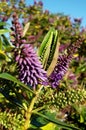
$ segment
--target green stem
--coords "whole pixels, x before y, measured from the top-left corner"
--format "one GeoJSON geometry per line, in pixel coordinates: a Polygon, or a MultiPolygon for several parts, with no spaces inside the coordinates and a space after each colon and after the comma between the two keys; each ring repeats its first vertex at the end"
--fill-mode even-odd
{"type": "Polygon", "coordinates": [[[33,110],[32,112],[34,113],[36,111],[37,112],[42,110],[46,108],[46,106],[41,106],[43,107],[39,107],[33,110]]]}
{"type": "Polygon", "coordinates": [[[30,129],[30,120],[32,113],[32,111],[34,107],[34,105],[38,97],[40,92],[43,87],[44,86],[41,86],[36,93],[35,97],[33,97],[33,98],[28,109],[26,111],[25,116],[26,118],[24,126],[22,130],[28,130],[29,127],[30,129]]]}

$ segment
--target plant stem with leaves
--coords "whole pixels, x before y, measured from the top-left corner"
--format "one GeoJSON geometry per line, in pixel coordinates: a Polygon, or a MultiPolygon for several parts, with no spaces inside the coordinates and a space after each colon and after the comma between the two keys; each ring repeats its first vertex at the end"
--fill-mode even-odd
{"type": "Polygon", "coordinates": [[[31,102],[29,107],[27,109],[25,113],[25,119],[26,117],[25,123],[22,130],[26,130],[31,127],[30,126],[30,125],[32,113],[35,103],[39,95],[39,94],[44,86],[42,85],[40,86],[39,87],[39,88],[36,92],[36,94],[33,98],[31,102]]]}

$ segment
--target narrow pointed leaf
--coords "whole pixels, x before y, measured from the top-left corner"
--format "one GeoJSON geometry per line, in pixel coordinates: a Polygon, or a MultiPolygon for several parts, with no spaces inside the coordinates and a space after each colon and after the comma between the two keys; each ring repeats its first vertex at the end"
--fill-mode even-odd
{"type": "Polygon", "coordinates": [[[23,32],[23,38],[25,36],[29,28],[30,24],[30,22],[28,22],[25,26],[23,32]]]}
{"type": "Polygon", "coordinates": [[[53,58],[51,63],[47,71],[47,75],[49,76],[53,71],[56,65],[58,57],[59,51],[60,42],[59,41],[59,37],[57,43],[55,50],[53,58]]]}
{"type": "Polygon", "coordinates": [[[0,35],[6,33],[10,32],[10,30],[5,29],[1,29],[0,31],[0,35]]]}
{"type": "Polygon", "coordinates": [[[0,36],[0,50],[2,50],[2,41],[0,36]]]}
{"type": "Polygon", "coordinates": [[[53,119],[51,116],[51,118],[45,115],[38,112],[33,112],[36,114],[40,116],[53,123],[56,124],[62,128],[65,128],[67,130],[80,130],[80,129],[69,124],[63,122],[56,119],[53,119]]]}
{"type": "Polygon", "coordinates": [[[0,87],[0,93],[2,93],[6,99],[13,103],[14,104],[24,109],[24,106],[23,108],[22,103],[17,100],[18,99],[14,97],[9,95],[10,94],[6,93],[6,91],[1,89],[0,87]]]}
{"type": "Polygon", "coordinates": [[[53,32],[51,32],[51,35],[46,45],[46,50],[43,57],[42,64],[43,62],[43,67],[46,68],[47,62],[49,57],[51,45],[52,44],[53,32]]]}
{"type": "Polygon", "coordinates": [[[58,34],[57,30],[56,30],[52,28],[51,30],[50,28],[50,30],[45,37],[40,47],[39,52],[39,56],[41,57],[41,61],[45,70],[48,70],[48,74],[49,76],[52,72],[57,62],[58,54],[59,47],[58,34]]]}
{"type": "Polygon", "coordinates": [[[18,80],[13,76],[7,73],[1,73],[0,76],[0,78],[9,80],[14,82],[18,84],[24,88],[25,89],[33,93],[34,94],[35,94],[29,87],[18,80]]]}
{"type": "Polygon", "coordinates": [[[41,45],[39,49],[39,53],[38,51],[39,56],[41,56],[44,50],[49,39],[51,35],[51,29],[46,35],[44,38],[43,43],[42,41],[41,45]]]}
{"type": "Polygon", "coordinates": [[[4,34],[3,36],[2,34],[3,41],[5,46],[9,46],[10,44],[10,43],[4,34]]]}
{"type": "Polygon", "coordinates": [[[46,69],[46,71],[49,67],[52,61],[55,51],[57,43],[58,35],[58,34],[57,30],[53,30],[53,37],[51,46],[50,51],[50,52],[47,64],[46,69]]]}
{"type": "Polygon", "coordinates": [[[58,33],[56,29],[54,32],[54,45],[57,41],[57,39],[58,33]]]}

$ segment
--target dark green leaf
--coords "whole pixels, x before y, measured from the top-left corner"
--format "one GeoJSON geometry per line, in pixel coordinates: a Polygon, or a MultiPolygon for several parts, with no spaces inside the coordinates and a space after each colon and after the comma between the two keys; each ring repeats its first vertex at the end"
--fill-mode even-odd
{"type": "Polygon", "coordinates": [[[37,112],[34,111],[34,113],[47,120],[50,122],[54,123],[61,127],[61,128],[65,128],[67,130],[80,130],[80,129],[71,125],[58,120],[54,118],[53,117],[51,113],[51,115],[47,115],[47,116],[41,113],[37,112]]]}
{"type": "Polygon", "coordinates": [[[20,101],[15,97],[11,95],[8,95],[10,94],[6,91],[5,90],[5,89],[0,88],[0,92],[4,95],[5,98],[14,104],[22,108],[25,108],[22,106],[22,102],[20,101]]]}
{"type": "Polygon", "coordinates": [[[7,73],[1,73],[0,76],[0,78],[9,80],[14,82],[18,84],[24,88],[25,89],[29,91],[34,94],[35,94],[29,87],[21,82],[13,76],[7,73]]]}
{"type": "Polygon", "coordinates": [[[10,44],[10,43],[4,34],[3,36],[2,34],[3,41],[5,46],[9,46],[10,44]]]}

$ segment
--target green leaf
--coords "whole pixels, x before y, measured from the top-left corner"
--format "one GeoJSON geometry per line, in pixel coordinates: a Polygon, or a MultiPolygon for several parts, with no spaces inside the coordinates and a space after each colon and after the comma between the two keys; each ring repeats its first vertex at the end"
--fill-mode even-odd
{"type": "Polygon", "coordinates": [[[0,35],[6,33],[10,32],[10,30],[4,29],[0,29],[0,35]]]}
{"type": "Polygon", "coordinates": [[[11,95],[9,95],[8,91],[7,91],[4,89],[0,88],[0,92],[4,95],[5,98],[14,104],[24,109],[24,108],[21,101],[20,101],[15,97],[11,95]]]}
{"type": "Polygon", "coordinates": [[[9,46],[10,44],[10,43],[4,34],[3,36],[2,34],[3,41],[5,46],[9,46]]]}
{"type": "Polygon", "coordinates": [[[53,36],[51,45],[50,52],[48,59],[48,61],[46,67],[46,71],[48,69],[52,61],[56,47],[57,43],[57,37],[58,39],[57,35],[58,36],[57,30],[52,30],[53,32],[53,36]]]}
{"type": "Polygon", "coordinates": [[[11,52],[12,51],[14,47],[12,46],[8,46],[5,48],[5,52],[11,52]]]}
{"type": "Polygon", "coordinates": [[[53,36],[50,50],[50,54],[49,55],[47,64],[46,69],[46,71],[51,63],[52,59],[54,55],[55,50],[57,41],[57,34],[58,36],[57,30],[52,30],[53,32],[53,36]]]}
{"type": "Polygon", "coordinates": [[[50,71],[50,74],[53,70],[56,64],[57,61],[57,58],[58,58],[59,42],[57,43],[57,40],[60,39],[58,38],[58,33],[57,30],[56,30],[52,28],[50,29],[50,31],[46,34],[46,36],[44,37],[44,39],[39,49],[39,55],[41,57],[41,62],[42,62],[44,69],[47,70],[49,67],[50,66],[50,69],[49,70],[50,71]],[[53,67],[52,67],[53,69],[51,69],[51,66],[52,66],[53,63],[53,67]],[[51,62],[54,62],[51,64],[51,62]],[[50,64],[52,65],[50,66],[50,64]],[[50,69],[52,70],[50,71],[50,69]],[[55,61],[56,61],[56,62],[55,61]]]}
{"type": "Polygon", "coordinates": [[[52,59],[51,63],[47,71],[47,75],[49,76],[53,71],[56,65],[59,53],[59,47],[60,45],[59,38],[58,38],[56,46],[54,53],[54,55],[52,59]]]}
{"type": "Polygon", "coordinates": [[[23,38],[25,36],[29,28],[30,24],[30,22],[28,22],[25,26],[23,32],[23,38]]]}
{"type": "Polygon", "coordinates": [[[50,122],[51,123],[49,123],[46,125],[40,128],[43,130],[56,130],[55,127],[56,129],[56,125],[55,124],[50,122]]]}
{"type": "Polygon", "coordinates": [[[30,126],[29,130],[42,130],[34,125],[30,124],[30,126]]]}
{"type": "Polygon", "coordinates": [[[0,26],[4,26],[8,24],[4,22],[0,22],[0,26]]]}
{"type": "Polygon", "coordinates": [[[42,117],[38,115],[34,115],[33,117],[32,115],[31,124],[39,128],[40,127],[44,126],[49,123],[49,121],[42,117]]]}
{"type": "Polygon", "coordinates": [[[85,123],[86,121],[86,107],[82,105],[81,108],[81,113],[80,113],[82,116],[85,123]]]}
{"type": "Polygon", "coordinates": [[[9,80],[14,82],[18,84],[24,88],[25,89],[29,91],[34,94],[35,94],[29,87],[21,82],[13,76],[7,73],[1,73],[0,76],[0,78],[9,80]]]}
{"type": "Polygon", "coordinates": [[[51,47],[53,36],[53,32],[51,32],[51,34],[47,43],[46,44],[46,49],[44,53],[45,54],[41,54],[43,55],[42,63],[44,68],[46,68],[48,59],[49,57],[51,47]]]}
{"type": "Polygon", "coordinates": [[[5,53],[1,50],[0,51],[0,60],[5,60],[6,58],[6,57],[5,53]]]}
{"type": "Polygon", "coordinates": [[[41,61],[45,70],[47,70],[48,77],[50,74],[51,74],[54,69],[57,62],[59,50],[60,43],[59,40],[61,38],[59,38],[57,30],[56,30],[52,28],[50,30],[44,38],[44,39],[39,49],[39,56],[41,57],[41,61]]]}
{"type": "Polygon", "coordinates": [[[0,22],[0,30],[5,29],[4,27],[9,26],[10,26],[10,24],[5,22],[0,22]]]}
{"type": "Polygon", "coordinates": [[[0,36],[0,50],[2,50],[2,41],[0,36]]]}
{"type": "Polygon", "coordinates": [[[80,115],[80,123],[84,123],[84,119],[82,115],[80,115]]]}
{"type": "Polygon", "coordinates": [[[66,129],[67,130],[80,130],[80,129],[71,125],[58,120],[52,117],[52,114],[51,116],[47,116],[41,113],[34,111],[34,113],[49,121],[50,122],[51,122],[61,127],[62,128],[66,129]]]}
{"type": "Polygon", "coordinates": [[[51,30],[52,32],[51,28],[50,30],[46,35],[44,38],[43,42],[42,42],[38,52],[38,55],[41,56],[44,50],[49,39],[51,35],[51,30]]]}

